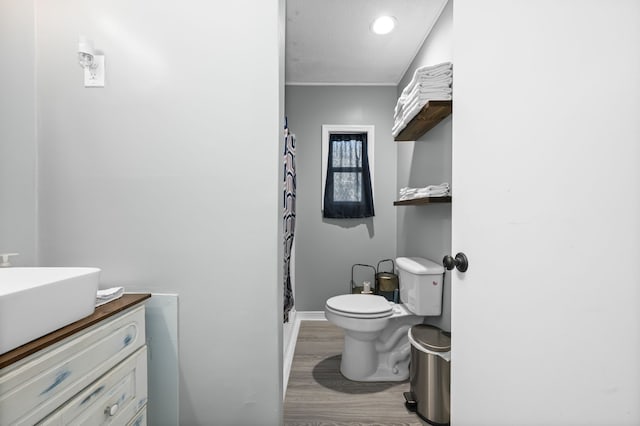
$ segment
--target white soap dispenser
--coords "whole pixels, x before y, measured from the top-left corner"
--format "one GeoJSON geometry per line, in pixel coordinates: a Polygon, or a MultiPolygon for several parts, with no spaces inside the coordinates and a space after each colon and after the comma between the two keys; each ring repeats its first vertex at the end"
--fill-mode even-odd
{"type": "Polygon", "coordinates": [[[1,259],[0,263],[0,267],[10,267],[12,266],[9,260],[10,257],[13,256],[17,256],[20,254],[18,253],[3,253],[5,254],[0,254],[0,259],[1,259]]]}

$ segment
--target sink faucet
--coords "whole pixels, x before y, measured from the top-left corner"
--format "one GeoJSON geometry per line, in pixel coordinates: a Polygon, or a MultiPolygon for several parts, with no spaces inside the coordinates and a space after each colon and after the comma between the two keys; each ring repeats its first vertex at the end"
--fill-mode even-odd
{"type": "Polygon", "coordinates": [[[0,259],[1,259],[0,263],[0,267],[10,267],[12,266],[9,260],[10,256],[17,256],[20,254],[18,253],[2,253],[4,254],[0,254],[0,259]]]}

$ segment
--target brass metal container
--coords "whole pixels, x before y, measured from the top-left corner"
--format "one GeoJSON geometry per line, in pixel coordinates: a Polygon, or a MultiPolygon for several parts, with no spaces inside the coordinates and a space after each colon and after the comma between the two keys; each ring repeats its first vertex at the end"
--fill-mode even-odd
{"type": "Polygon", "coordinates": [[[399,288],[398,276],[394,273],[395,269],[395,265],[392,259],[386,259],[378,262],[376,270],[376,289],[378,293],[382,292],[387,293],[392,293],[399,288]],[[391,272],[380,272],[380,264],[384,262],[391,262],[392,266],[391,272]]]}

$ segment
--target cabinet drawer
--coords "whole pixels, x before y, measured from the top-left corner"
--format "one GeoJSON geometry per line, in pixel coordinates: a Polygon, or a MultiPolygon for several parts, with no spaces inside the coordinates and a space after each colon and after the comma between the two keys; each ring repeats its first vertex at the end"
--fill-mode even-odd
{"type": "Polygon", "coordinates": [[[140,306],[86,330],[82,335],[76,335],[34,358],[30,359],[14,368],[9,367],[0,371],[0,425],[33,425],[48,415],[83,389],[145,344],[145,329],[144,306],[140,306]]]}
{"type": "Polygon", "coordinates": [[[141,409],[147,406],[147,349],[144,345],[134,354],[121,363],[71,400],[57,411],[42,422],[39,426],[58,426],[67,425],[74,426],[93,425],[126,426],[134,419],[141,409]]]}
{"type": "Polygon", "coordinates": [[[127,426],[147,426],[147,418],[146,405],[136,416],[132,421],[127,424],[127,426]]]}

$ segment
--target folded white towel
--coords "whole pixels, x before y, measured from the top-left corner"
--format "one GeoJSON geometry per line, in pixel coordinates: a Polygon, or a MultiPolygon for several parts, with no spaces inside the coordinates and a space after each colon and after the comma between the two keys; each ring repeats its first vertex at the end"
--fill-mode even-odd
{"type": "Polygon", "coordinates": [[[398,136],[402,130],[406,127],[407,123],[407,121],[402,120],[398,120],[394,125],[392,129],[392,135],[394,138],[398,136]]]}
{"type": "MultiPolygon", "coordinates": [[[[392,135],[394,138],[396,137],[405,129],[407,125],[410,120],[404,120],[404,119],[395,123],[394,127],[392,129],[392,135]]],[[[417,110],[418,112],[419,108],[416,109],[416,114],[413,115],[417,115],[417,110]]]]}
{"type": "Polygon", "coordinates": [[[440,191],[442,192],[424,193],[419,193],[404,195],[399,197],[399,201],[403,201],[407,200],[423,198],[435,198],[444,197],[448,195],[448,191],[440,191]]]}
{"type": "Polygon", "coordinates": [[[452,94],[452,88],[443,86],[435,86],[421,85],[419,84],[412,90],[408,96],[408,100],[415,96],[419,96],[431,93],[441,93],[452,94]]]}
{"type": "Polygon", "coordinates": [[[449,195],[450,191],[449,183],[443,183],[439,185],[430,185],[426,187],[422,188],[415,188],[405,187],[400,189],[400,200],[406,200],[419,198],[432,197],[443,197],[449,195]]]}
{"type": "Polygon", "coordinates": [[[403,109],[401,119],[408,122],[412,118],[414,114],[409,118],[409,114],[416,110],[416,114],[428,101],[427,99],[422,99],[418,97],[414,97],[403,109]]]}
{"type": "Polygon", "coordinates": [[[116,299],[120,298],[124,293],[124,287],[114,287],[112,288],[102,290],[98,290],[96,296],[96,301],[95,306],[97,307],[116,299]]]}
{"type": "MultiPolygon", "coordinates": [[[[409,122],[415,115],[417,115],[422,108],[429,100],[428,98],[423,98],[415,97],[411,102],[401,108],[398,114],[394,115],[394,128],[401,124],[405,124],[409,122]]],[[[445,96],[444,93],[441,97],[445,96]]]]}
{"type": "Polygon", "coordinates": [[[429,99],[438,100],[444,98],[450,97],[452,93],[452,89],[449,87],[433,87],[416,86],[412,92],[397,103],[394,111],[394,115],[398,115],[412,102],[417,98],[431,100],[429,99]]]}
{"type": "Polygon", "coordinates": [[[415,96],[412,96],[411,100],[403,107],[403,111],[408,111],[412,109],[416,104],[420,104],[422,106],[431,100],[442,100],[451,99],[451,93],[447,93],[446,91],[430,91],[426,92],[416,92],[415,96]]]}
{"type": "Polygon", "coordinates": [[[442,82],[451,81],[453,76],[453,70],[449,70],[445,71],[436,75],[419,74],[415,76],[415,81],[420,82],[426,82],[437,83],[442,82]]]}
{"type": "Polygon", "coordinates": [[[412,82],[422,79],[427,78],[440,78],[443,76],[449,76],[449,77],[453,75],[453,64],[450,62],[446,62],[442,64],[421,67],[415,70],[411,79],[412,82]]]}
{"type": "Polygon", "coordinates": [[[404,188],[399,191],[400,195],[404,195],[418,193],[444,192],[448,192],[450,188],[445,184],[441,185],[432,185],[422,188],[404,188]]]}
{"type": "Polygon", "coordinates": [[[420,67],[415,70],[411,80],[407,86],[411,91],[410,87],[414,84],[419,80],[423,81],[427,79],[433,79],[435,83],[437,79],[443,78],[452,77],[453,70],[452,69],[452,63],[448,62],[444,63],[431,66],[426,66],[420,67]]]}
{"type": "Polygon", "coordinates": [[[420,76],[437,76],[451,71],[454,65],[450,62],[444,62],[439,64],[419,67],[414,72],[413,78],[416,78],[420,76]]]}
{"type": "MultiPolygon", "coordinates": [[[[425,190],[441,188],[450,188],[450,186],[448,182],[444,182],[440,184],[427,185],[426,187],[420,187],[414,189],[421,190],[425,190]]],[[[408,189],[413,189],[410,187],[405,187],[408,189]]]]}
{"type": "Polygon", "coordinates": [[[429,79],[424,79],[412,80],[402,91],[400,99],[406,99],[410,94],[417,86],[424,88],[446,88],[451,87],[453,82],[450,76],[443,79],[439,79],[435,80],[429,79]]]}

